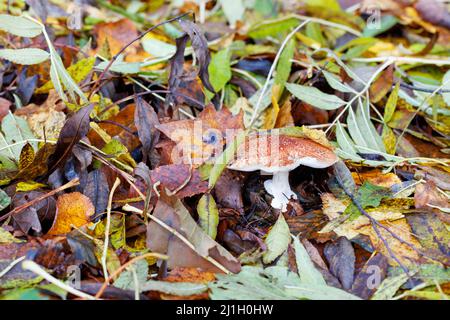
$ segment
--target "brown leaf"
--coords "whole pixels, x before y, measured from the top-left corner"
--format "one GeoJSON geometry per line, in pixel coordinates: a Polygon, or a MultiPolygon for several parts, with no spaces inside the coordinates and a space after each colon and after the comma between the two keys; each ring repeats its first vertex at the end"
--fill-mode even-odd
{"type": "Polygon", "coordinates": [[[429,205],[435,206],[443,208],[450,208],[450,205],[447,197],[441,193],[437,190],[436,185],[431,179],[424,184],[418,184],[416,187],[414,196],[415,204],[415,208],[433,209],[429,205]]]}
{"type": "Polygon", "coordinates": [[[14,114],[26,120],[31,130],[36,137],[43,139],[45,138],[50,139],[57,139],[64,124],[67,116],[61,111],[65,109],[65,104],[61,101],[59,96],[55,90],[51,90],[46,100],[42,105],[30,104],[21,108],[16,110],[14,114]]]}
{"type": "Polygon", "coordinates": [[[83,189],[83,194],[87,196],[91,200],[93,205],[95,208],[95,213],[104,213],[107,207],[109,192],[110,192],[108,182],[105,174],[102,170],[98,169],[97,170],[91,171],[88,175],[86,183],[83,189]]]}
{"type": "Polygon", "coordinates": [[[0,97],[0,122],[3,118],[3,117],[7,115],[10,109],[10,107],[12,104],[10,101],[4,98],[0,97]]]}
{"type": "MultiPolygon", "coordinates": [[[[202,31],[196,24],[186,20],[179,20],[179,23],[185,35],[176,39],[176,51],[170,62],[169,89],[171,92],[168,103],[175,102],[176,104],[181,102],[178,98],[178,93],[182,83],[188,81],[194,80],[196,76],[184,71],[184,53],[188,39],[190,38],[192,47],[199,64],[199,69],[198,74],[203,84],[210,92],[215,93],[215,91],[209,80],[208,67],[211,59],[207,41],[202,31]]],[[[189,101],[200,107],[203,107],[203,101],[189,101]]]]}
{"type": "Polygon", "coordinates": [[[57,235],[66,234],[71,231],[73,225],[76,227],[80,227],[86,224],[90,221],[90,217],[95,213],[95,209],[90,199],[84,195],[78,192],[74,192],[60,195],[57,200],[57,205],[55,221],[47,234],[52,235],[57,235]]]}
{"type": "Polygon", "coordinates": [[[189,163],[189,156],[195,167],[200,165],[213,156],[221,153],[226,142],[234,138],[236,131],[243,128],[243,112],[234,117],[231,112],[225,108],[217,112],[212,105],[208,105],[200,114],[197,120],[182,120],[169,122],[158,125],[157,129],[164,133],[168,137],[177,144],[176,148],[172,154],[171,159],[183,163],[189,163]]]}
{"type": "Polygon", "coordinates": [[[340,281],[344,289],[349,290],[353,283],[354,278],[355,264],[355,254],[354,250],[350,241],[344,237],[340,237],[335,243],[327,243],[324,249],[324,254],[327,259],[330,266],[330,270],[332,274],[336,276],[340,281]]]}
{"type": "Polygon", "coordinates": [[[236,210],[243,214],[244,211],[244,207],[242,195],[242,178],[239,172],[228,170],[224,170],[224,171],[217,182],[214,189],[217,201],[220,205],[226,208],[231,208],[236,210]]]}
{"type": "MultiPolygon", "coordinates": [[[[129,104],[120,110],[118,114],[113,116],[108,119],[108,122],[103,122],[99,123],[100,128],[102,129],[112,137],[117,137],[122,144],[127,147],[128,150],[133,150],[140,145],[139,137],[135,136],[136,128],[134,123],[135,109],[135,104],[129,104]],[[127,127],[127,130],[123,129],[127,127]]],[[[90,130],[87,136],[92,145],[94,145],[98,148],[102,148],[106,144],[103,140],[94,130],[90,130]]]]}
{"type": "Polygon", "coordinates": [[[177,191],[176,196],[181,199],[181,198],[188,197],[206,192],[208,189],[208,181],[202,181],[198,170],[193,168],[191,169],[189,165],[181,164],[169,165],[161,166],[151,171],[151,179],[153,184],[159,181],[162,186],[172,191],[177,191]]]}
{"type": "Polygon", "coordinates": [[[157,142],[159,138],[159,131],[154,127],[159,124],[158,117],[152,106],[140,97],[136,98],[136,105],[135,109],[134,122],[137,129],[139,138],[142,144],[143,161],[146,162],[149,156],[149,154],[152,148],[157,142]]]}
{"type": "Polygon", "coordinates": [[[377,289],[379,285],[385,278],[387,274],[387,270],[388,266],[386,257],[378,253],[370,258],[366,263],[360,272],[356,276],[351,289],[352,293],[364,299],[369,299],[377,289]]]}
{"type": "MultiPolygon", "coordinates": [[[[102,48],[107,40],[109,46],[111,55],[115,55],[126,45],[138,36],[138,33],[135,24],[131,21],[127,19],[122,19],[114,22],[110,22],[100,23],[96,24],[94,28],[94,32],[97,36],[97,48],[102,48]]],[[[126,51],[126,52],[134,53],[136,49],[135,50],[135,46],[130,46],[126,51]]]]}
{"type": "Polygon", "coordinates": [[[54,144],[49,143],[45,143],[37,152],[34,157],[33,161],[27,166],[21,169],[20,170],[15,178],[16,179],[21,179],[32,180],[47,173],[47,164],[50,157],[54,152],[56,147],[54,144]]]}
{"type": "MultiPolygon", "coordinates": [[[[22,211],[17,214],[13,215],[14,224],[20,228],[25,234],[31,229],[39,233],[46,230],[41,226],[51,224],[54,218],[56,203],[55,199],[52,197],[48,197],[43,200],[35,203],[31,206],[22,211]]],[[[24,193],[17,193],[13,199],[13,208],[19,207],[29,202],[34,199],[44,195],[46,192],[38,191],[32,191],[24,193]]]]}
{"type": "Polygon", "coordinates": [[[232,272],[240,272],[240,262],[235,258],[224,248],[212,239],[198,226],[180,200],[172,197],[166,199],[160,198],[153,212],[153,216],[159,219],[176,230],[186,238],[194,247],[195,251],[189,247],[176,236],[153,221],[149,223],[147,230],[147,246],[152,251],[166,254],[170,257],[167,262],[169,268],[180,267],[196,267],[206,271],[217,272],[224,272],[203,257],[209,256],[218,262],[227,269],[232,272]]]}
{"type": "Polygon", "coordinates": [[[48,173],[52,173],[56,169],[64,165],[67,159],[71,153],[74,146],[77,143],[88,133],[90,127],[89,124],[89,115],[93,108],[93,104],[88,106],[81,109],[77,112],[70,118],[66,122],[60,133],[56,146],[55,152],[50,158],[48,166],[49,168],[48,173]]]}
{"type": "Polygon", "coordinates": [[[199,76],[203,84],[210,92],[215,93],[215,91],[209,80],[208,67],[211,59],[206,38],[205,37],[202,30],[194,23],[188,20],[179,20],[179,23],[184,32],[186,32],[191,40],[191,45],[194,50],[197,59],[200,67],[199,72],[199,76]]]}
{"type": "Polygon", "coordinates": [[[393,82],[393,78],[394,64],[391,64],[383,71],[376,81],[374,81],[370,87],[370,98],[371,102],[375,103],[379,101],[384,97],[385,97],[390,90],[391,90],[393,82]]]}

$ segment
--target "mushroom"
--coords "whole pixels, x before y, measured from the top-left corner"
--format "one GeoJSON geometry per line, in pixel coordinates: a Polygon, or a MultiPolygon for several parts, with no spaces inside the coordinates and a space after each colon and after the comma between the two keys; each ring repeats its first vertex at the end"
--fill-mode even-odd
{"type": "Polygon", "coordinates": [[[287,205],[291,197],[297,199],[296,195],[291,189],[289,183],[289,172],[301,165],[308,166],[314,168],[325,168],[334,164],[338,159],[324,135],[318,139],[312,139],[307,136],[292,136],[284,134],[274,134],[273,131],[260,131],[256,133],[249,134],[244,141],[239,147],[234,158],[227,167],[232,170],[245,171],[247,172],[259,170],[263,173],[273,174],[272,179],[264,181],[264,186],[266,190],[273,198],[271,204],[272,208],[281,209],[284,213],[287,209],[287,205]]]}

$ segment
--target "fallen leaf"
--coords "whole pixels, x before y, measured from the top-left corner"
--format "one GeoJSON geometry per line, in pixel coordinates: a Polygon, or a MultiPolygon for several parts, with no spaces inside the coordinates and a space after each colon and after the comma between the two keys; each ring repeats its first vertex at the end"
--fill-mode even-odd
{"type": "Polygon", "coordinates": [[[60,133],[54,154],[50,157],[48,165],[48,173],[52,173],[56,168],[63,166],[67,159],[71,153],[74,146],[88,133],[89,129],[89,115],[93,108],[92,104],[88,106],[81,109],[70,118],[66,121],[60,133]]]}
{"type": "Polygon", "coordinates": [[[349,290],[352,285],[354,280],[355,264],[355,253],[352,245],[349,240],[344,237],[340,237],[336,242],[332,243],[327,243],[324,249],[324,254],[329,264],[330,268],[330,272],[337,277],[340,281],[342,285],[345,290],[349,290]]]}
{"type": "MultiPolygon", "coordinates": [[[[109,22],[99,23],[95,25],[94,32],[97,36],[98,48],[102,48],[107,41],[110,50],[110,54],[113,55],[117,54],[122,48],[134,39],[137,38],[138,34],[135,24],[131,21],[127,19],[122,19],[115,22],[109,22]]],[[[136,49],[136,44],[126,49],[125,53],[134,53],[136,49]]]]}
{"type": "Polygon", "coordinates": [[[161,253],[167,254],[169,258],[167,262],[169,268],[178,267],[198,267],[205,271],[224,272],[203,257],[211,257],[231,272],[238,272],[240,269],[240,263],[224,248],[208,236],[194,221],[187,210],[178,199],[172,197],[165,200],[159,199],[153,212],[153,216],[159,219],[179,232],[192,244],[195,250],[192,249],[177,237],[153,221],[149,223],[147,230],[147,245],[150,250],[161,253]]]}
{"type": "MultiPolygon", "coordinates": [[[[418,252],[406,244],[399,241],[388,231],[379,227],[378,228],[382,236],[385,240],[396,258],[405,266],[413,266],[418,263],[420,257],[418,252]]],[[[406,219],[401,219],[393,221],[385,222],[381,221],[380,223],[384,225],[399,238],[413,245],[417,250],[421,250],[421,245],[416,239],[406,219]]],[[[375,231],[373,226],[369,225],[370,226],[365,226],[360,229],[360,233],[369,236],[371,242],[373,247],[380,252],[387,258],[390,265],[395,267],[399,265],[389,253],[385,245],[375,231]]]]}
{"type": "Polygon", "coordinates": [[[58,197],[56,207],[57,205],[55,220],[51,228],[47,234],[52,235],[57,235],[66,234],[73,230],[71,226],[80,227],[90,222],[90,217],[95,213],[95,209],[90,199],[84,195],[78,192],[73,192],[64,194],[58,197]]]}
{"type": "Polygon", "coordinates": [[[283,253],[287,249],[291,239],[289,228],[283,215],[280,213],[276,223],[273,226],[269,232],[265,240],[265,244],[267,245],[267,251],[264,252],[263,257],[263,262],[267,264],[272,262],[283,253]]]}

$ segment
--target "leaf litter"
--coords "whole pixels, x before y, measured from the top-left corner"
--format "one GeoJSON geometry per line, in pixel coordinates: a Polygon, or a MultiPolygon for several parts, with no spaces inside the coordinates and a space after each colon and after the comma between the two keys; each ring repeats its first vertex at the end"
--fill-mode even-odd
{"type": "Polygon", "coordinates": [[[341,0],[290,2],[236,0],[211,2],[169,1],[82,2],[79,7],[88,16],[75,28],[62,13],[70,9],[70,3],[35,2],[0,10],[0,122],[0,299],[374,299],[449,299],[450,186],[449,22],[449,5],[439,1],[400,2],[380,0],[380,21],[371,20],[371,1],[356,1],[357,7],[341,0]],[[228,164],[242,156],[238,150],[250,150],[250,156],[240,160],[269,162],[290,152],[284,145],[249,143],[251,136],[268,137],[267,141],[294,141],[290,148],[307,152],[306,143],[319,145],[340,157],[338,162],[328,163],[318,153],[313,160],[289,159],[303,165],[285,169],[279,162],[260,171],[251,166],[230,171],[228,164]],[[281,210],[271,206],[277,190],[267,187],[281,176],[280,169],[288,170],[286,204],[281,210]],[[63,286],[73,265],[79,270],[83,281],[79,290],[63,286]]]}

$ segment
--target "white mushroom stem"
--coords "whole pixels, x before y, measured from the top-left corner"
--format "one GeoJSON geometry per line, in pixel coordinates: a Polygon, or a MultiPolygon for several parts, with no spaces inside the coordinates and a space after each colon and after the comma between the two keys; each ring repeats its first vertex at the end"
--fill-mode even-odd
{"type": "Polygon", "coordinates": [[[279,171],[273,173],[273,178],[264,182],[264,186],[266,190],[269,194],[273,196],[273,201],[272,199],[271,205],[273,208],[280,209],[284,212],[287,210],[287,205],[291,197],[297,199],[296,194],[291,190],[289,182],[289,171],[279,171]]]}

